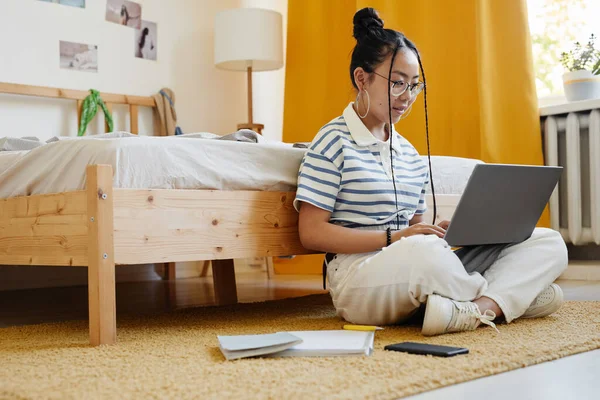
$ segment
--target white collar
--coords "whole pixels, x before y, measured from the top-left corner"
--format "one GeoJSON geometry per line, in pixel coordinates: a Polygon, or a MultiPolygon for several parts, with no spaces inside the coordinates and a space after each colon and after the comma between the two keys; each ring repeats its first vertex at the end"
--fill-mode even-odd
{"type": "MultiPolygon", "coordinates": [[[[353,139],[359,147],[367,147],[379,143],[389,143],[389,138],[387,142],[383,142],[375,137],[367,128],[357,114],[353,107],[353,103],[351,101],[350,103],[343,112],[343,117],[353,139]]],[[[401,145],[401,136],[396,132],[394,127],[392,125],[392,131],[394,136],[393,147],[398,153],[402,154],[401,145]]]]}

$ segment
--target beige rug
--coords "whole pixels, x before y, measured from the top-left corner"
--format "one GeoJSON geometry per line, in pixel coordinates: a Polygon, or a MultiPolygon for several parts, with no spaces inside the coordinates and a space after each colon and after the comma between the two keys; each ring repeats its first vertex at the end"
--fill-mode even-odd
{"type": "Polygon", "coordinates": [[[488,327],[476,331],[426,339],[420,335],[418,326],[392,327],[376,334],[375,353],[370,357],[249,359],[226,362],[218,349],[217,334],[245,334],[295,330],[340,329],[343,324],[335,315],[328,295],[315,295],[302,298],[225,307],[213,307],[190,309],[154,317],[118,319],[118,345],[93,348],[87,345],[87,322],[81,321],[0,329],[0,398],[202,398],[368,398],[391,399],[555,359],[572,354],[600,348],[600,302],[569,302],[556,315],[537,320],[524,320],[508,325],[499,325],[500,335],[488,327]],[[447,359],[384,351],[382,346],[407,340],[468,347],[471,354],[447,359]]]}

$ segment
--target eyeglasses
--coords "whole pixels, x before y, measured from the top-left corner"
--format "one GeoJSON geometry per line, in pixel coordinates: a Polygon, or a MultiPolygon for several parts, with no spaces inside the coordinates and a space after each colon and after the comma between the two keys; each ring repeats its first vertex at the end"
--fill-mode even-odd
{"type": "Polygon", "coordinates": [[[393,96],[401,96],[408,89],[409,93],[411,97],[415,97],[423,90],[424,86],[424,82],[419,82],[412,84],[402,81],[393,81],[382,75],[374,71],[373,73],[387,80],[391,83],[391,87],[390,91],[393,96]]]}

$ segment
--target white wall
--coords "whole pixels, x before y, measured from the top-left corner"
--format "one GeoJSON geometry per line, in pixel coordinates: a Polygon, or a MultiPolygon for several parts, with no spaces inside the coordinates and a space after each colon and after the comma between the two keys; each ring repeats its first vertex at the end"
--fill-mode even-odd
{"type": "MultiPolygon", "coordinates": [[[[213,16],[220,10],[240,6],[240,0],[137,0],[143,6],[142,18],[158,23],[158,58],[157,62],[134,58],[134,29],[105,21],[106,0],[87,0],[86,8],[82,9],[32,0],[0,0],[0,81],[6,82],[85,90],[93,88],[106,92],[148,96],[156,93],[163,87],[169,87],[175,91],[179,123],[185,132],[204,131],[226,134],[235,130],[236,124],[246,119],[245,76],[215,69],[213,61],[213,16]],[[99,73],[82,72],[59,69],[59,40],[98,44],[99,73]]],[[[74,103],[62,100],[49,100],[1,95],[0,100],[0,137],[31,135],[46,137],[57,135],[75,135],[77,129],[74,103]]],[[[124,106],[116,111],[116,129],[129,129],[124,106]]],[[[151,113],[145,109],[139,129],[143,133],[152,133],[151,113]]],[[[102,127],[101,119],[94,125],[102,127]]]]}

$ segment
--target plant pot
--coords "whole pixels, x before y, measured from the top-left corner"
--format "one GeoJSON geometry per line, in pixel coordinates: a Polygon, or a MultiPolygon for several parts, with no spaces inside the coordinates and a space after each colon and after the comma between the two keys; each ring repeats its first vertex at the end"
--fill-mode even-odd
{"type": "Polygon", "coordinates": [[[600,98],[600,76],[591,74],[593,72],[586,70],[580,70],[576,71],[568,72],[563,75],[563,84],[565,95],[568,101],[576,101],[600,98]]]}

